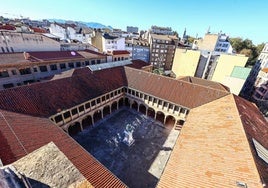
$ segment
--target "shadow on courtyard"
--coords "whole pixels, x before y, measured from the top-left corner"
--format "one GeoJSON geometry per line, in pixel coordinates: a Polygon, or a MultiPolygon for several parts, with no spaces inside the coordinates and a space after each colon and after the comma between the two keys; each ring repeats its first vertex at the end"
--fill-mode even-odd
{"type": "MultiPolygon", "coordinates": [[[[94,127],[85,130],[73,136],[75,140],[98,160],[112,172],[128,186],[131,187],[156,187],[159,178],[150,173],[152,164],[157,156],[161,152],[170,152],[172,148],[163,146],[171,130],[170,128],[166,128],[158,122],[156,122],[152,119],[138,112],[129,109],[123,108],[103,120],[94,127]],[[129,123],[134,128],[133,137],[135,141],[133,145],[129,146],[122,142],[124,138],[124,131],[129,123]]],[[[162,165],[166,165],[159,162],[158,161],[157,168],[162,165]]]]}

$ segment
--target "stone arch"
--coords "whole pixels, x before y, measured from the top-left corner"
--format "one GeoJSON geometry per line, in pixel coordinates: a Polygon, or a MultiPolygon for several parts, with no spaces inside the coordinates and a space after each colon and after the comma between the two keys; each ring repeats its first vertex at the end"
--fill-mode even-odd
{"type": "Polygon", "coordinates": [[[153,118],[155,118],[155,110],[154,109],[149,107],[147,111],[147,116],[153,118]]]}
{"type": "Polygon", "coordinates": [[[111,113],[110,108],[110,106],[105,106],[103,109],[103,117],[104,117],[110,114],[111,113]]]}
{"type": "Polygon", "coordinates": [[[134,100],[133,99],[132,108],[132,109],[136,109],[134,110],[138,111],[138,103],[134,100]]]}
{"type": "Polygon", "coordinates": [[[159,111],[158,111],[156,115],[156,120],[162,122],[160,123],[164,124],[165,118],[165,114],[163,112],[159,111]]]}
{"type": "Polygon", "coordinates": [[[84,129],[92,125],[92,117],[90,116],[88,116],[82,120],[82,125],[83,129],[84,129]]]}
{"type": "Polygon", "coordinates": [[[124,104],[124,98],[121,98],[118,102],[119,107],[122,107],[124,104]]]}
{"type": "Polygon", "coordinates": [[[140,104],[139,108],[139,112],[141,112],[141,113],[146,115],[146,110],[147,110],[145,105],[141,104],[140,104]]]}
{"type": "Polygon", "coordinates": [[[114,101],[111,106],[111,111],[113,112],[117,110],[117,103],[118,105],[117,101],[114,101]]]}
{"type": "Polygon", "coordinates": [[[169,127],[173,127],[175,125],[176,121],[175,117],[170,115],[169,114],[166,118],[165,125],[169,127]]]}
{"type": "Polygon", "coordinates": [[[125,99],[125,106],[130,107],[130,101],[126,96],[125,99]]]}
{"type": "Polygon", "coordinates": [[[101,112],[101,110],[98,110],[94,112],[93,117],[95,123],[100,120],[102,119],[101,112]]]}
{"type": "Polygon", "coordinates": [[[68,128],[68,132],[70,136],[73,136],[82,131],[81,128],[80,123],[79,122],[75,122],[75,123],[69,126],[68,128]]]}

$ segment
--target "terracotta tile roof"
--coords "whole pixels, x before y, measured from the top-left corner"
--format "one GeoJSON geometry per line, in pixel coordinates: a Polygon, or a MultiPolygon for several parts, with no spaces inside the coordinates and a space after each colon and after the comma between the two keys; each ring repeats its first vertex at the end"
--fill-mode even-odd
{"type": "Polygon", "coordinates": [[[181,80],[196,84],[211,88],[220,90],[230,92],[229,88],[217,82],[214,82],[207,80],[195,77],[187,76],[185,76],[180,78],[177,80],[181,80]]]}
{"type": "Polygon", "coordinates": [[[229,95],[191,110],[183,127],[163,173],[158,184],[158,187],[204,187],[208,188],[221,187],[237,187],[236,182],[246,183],[248,187],[262,187],[258,171],[253,158],[242,123],[239,116],[233,95],[229,94],[229,95]]]}
{"type": "Polygon", "coordinates": [[[252,141],[252,137],[253,138],[258,141],[261,145],[267,149],[268,149],[268,124],[266,120],[255,105],[255,104],[245,100],[240,97],[234,96],[234,97],[240,116],[242,122],[246,133],[248,138],[248,141],[251,147],[252,151],[254,157],[260,173],[264,181],[268,184],[268,164],[263,161],[260,157],[258,157],[254,146],[252,141]]]}
{"type": "Polygon", "coordinates": [[[12,25],[0,25],[0,29],[3,30],[16,30],[16,27],[12,25]]]}
{"type": "Polygon", "coordinates": [[[48,119],[34,117],[16,113],[0,110],[0,157],[3,163],[8,164],[13,162],[44,145],[48,144],[49,142],[53,141],[55,144],[75,166],[91,184],[95,187],[126,187],[123,183],[108,170],[99,162],[91,155],[87,152],[76,142],[70,137],[60,128],[51,123],[48,119]]]}
{"type": "Polygon", "coordinates": [[[72,77],[69,77],[52,81],[45,82],[28,85],[15,88],[12,88],[0,91],[0,108],[3,109],[20,113],[36,116],[48,117],[51,115],[56,114],[58,110],[63,110],[74,106],[96,97],[102,94],[109,92],[125,85],[126,85],[126,81],[123,67],[117,67],[115,68],[107,69],[100,71],[96,71],[93,73],[87,68],[77,69],[72,75],[72,77]]]}
{"type": "Polygon", "coordinates": [[[0,60],[1,58],[0,65],[0,69],[6,67],[23,66],[30,65],[31,63],[31,61],[26,59],[25,58],[23,53],[0,53],[0,60]]]}
{"type": "Polygon", "coordinates": [[[264,68],[260,71],[262,71],[266,73],[268,73],[268,68],[264,68]]]}
{"type": "Polygon", "coordinates": [[[85,58],[77,52],[75,51],[43,51],[41,52],[28,52],[28,53],[32,59],[33,58],[42,61],[59,60],[68,59],[72,59],[85,58]]]}
{"type": "Polygon", "coordinates": [[[120,55],[129,54],[131,53],[126,50],[113,50],[112,53],[112,55],[120,55]]]}
{"type": "Polygon", "coordinates": [[[108,56],[102,53],[91,50],[87,49],[83,51],[87,52],[101,56],[106,56],[104,57],[108,56]]]}
{"type": "Polygon", "coordinates": [[[36,27],[32,27],[30,28],[33,32],[38,33],[47,33],[47,31],[45,29],[36,27]]]}
{"type": "Polygon", "coordinates": [[[162,76],[155,75],[155,74],[127,67],[125,67],[126,75],[128,83],[128,87],[136,89],[169,101],[189,108],[193,108],[202,105],[229,94],[229,92],[219,90],[210,88],[195,84],[162,76]]]}
{"type": "Polygon", "coordinates": [[[133,63],[125,66],[130,67],[137,69],[142,69],[142,67],[148,66],[152,65],[150,64],[145,62],[145,61],[137,59],[138,60],[134,60],[130,61],[133,63]]]}

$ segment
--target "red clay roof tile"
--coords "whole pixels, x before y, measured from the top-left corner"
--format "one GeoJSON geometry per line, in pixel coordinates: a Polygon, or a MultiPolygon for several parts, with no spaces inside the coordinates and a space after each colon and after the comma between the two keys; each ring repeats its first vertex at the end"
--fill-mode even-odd
{"type": "Polygon", "coordinates": [[[31,152],[52,141],[57,145],[57,146],[76,167],[84,176],[94,187],[111,187],[112,183],[116,187],[126,187],[124,183],[123,183],[114,175],[99,162],[61,129],[53,124],[47,119],[29,116],[21,114],[0,110],[0,157],[4,165],[9,164],[17,160],[31,152]]]}

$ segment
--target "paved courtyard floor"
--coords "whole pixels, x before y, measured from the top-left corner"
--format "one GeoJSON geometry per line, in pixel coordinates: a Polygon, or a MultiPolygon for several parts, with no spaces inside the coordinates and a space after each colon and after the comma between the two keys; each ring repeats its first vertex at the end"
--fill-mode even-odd
{"type": "Polygon", "coordinates": [[[76,141],[112,172],[128,186],[131,187],[156,187],[158,180],[161,175],[172,150],[175,142],[179,134],[179,131],[165,127],[160,123],[142,114],[130,109],[123,108],[97,123],[97,125],[92,128],[85,129],[84,131],[79,133],[73,137],[76,141]],[[128,123],[134,128],[133,137],[135,140],[134,145],[128,146],[124,142],[123,144],[124,132],[128,123]]]}

